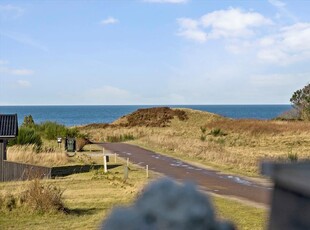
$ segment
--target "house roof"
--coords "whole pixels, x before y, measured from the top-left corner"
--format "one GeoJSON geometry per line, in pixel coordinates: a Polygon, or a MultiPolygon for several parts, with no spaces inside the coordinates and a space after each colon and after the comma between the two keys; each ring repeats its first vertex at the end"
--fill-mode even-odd
{"type": "Polygon", "coordinates": [[[2,139],[15,138],[18,134],[18,123],[17,114],[7,114],[9,115],[4,114],[0,114],[0,139],[2,139]]]}

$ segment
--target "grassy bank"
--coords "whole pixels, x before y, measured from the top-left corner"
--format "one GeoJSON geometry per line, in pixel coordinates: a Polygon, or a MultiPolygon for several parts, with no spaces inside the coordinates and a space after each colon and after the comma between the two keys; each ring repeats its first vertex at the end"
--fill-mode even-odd
{"type": "MultiPolygon", "coordinates": [[[[141,126],[131,125],[125,116],[111,125],[100,126],[92,125],[80,128],[82,132],[90,136],[93,141],[107,141],[113,137],[118,137],[131,136],[130,142],[172,156],[183,159],[197,162],[223,170],[245,175],[255,176],[259,176],[259,167],[262,160],[275,160],[286,161],[310,159],[310,142],[309,138],[310,130],[310,122],[297,121],[293,122],[268,120],[270,121],[250,120],[235,120],[221,117],[215,114],[187,109],[182,109],[186,114],[188,119],[179,119],[175,116],[169,123],[159,124],[158,127],[152,123],[141,126]]],[[[161,119],[154,117],[140,116],[139,119],[161,119]]]]}

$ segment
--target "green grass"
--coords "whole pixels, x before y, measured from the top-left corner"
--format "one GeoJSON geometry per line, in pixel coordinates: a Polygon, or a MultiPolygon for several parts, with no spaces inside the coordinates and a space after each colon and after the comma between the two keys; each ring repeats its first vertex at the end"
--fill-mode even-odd
{"type": "Polygon", "coordinates": [[[223,197],[213,196],[212,199],[215,207],[217,211],[217,215],[223,219],[232,221],[239,230],[256,230],[267,229],[267,223],[268,211],[263,208],[259,208],[248,205],[238,201],[228,199],[223,197]]]}
{"type": "MultiPolygon", "coordinates": [[[[60,213],[48,213],[44,214],[40,213],[26,211],[22,209],[14,209],[11,211],[0,211],[0,223],[1,229],[45,229],[48,227],[50,229],[96,229],[105,217],[109,214],[113,207],[121,205],[130,205],[135,199],[137,195],[149,181],[158,176],[151,174],[151,178],[147,180],[144,169],[130,165],[129,177],[126,182],[123,181],[124,173],[124,167],[120,167],[110,170],[108,174],[103,174],[100,170],[87,173],[73,175],[66,177],[53,180],[46,180],[42,182],[57,186],[65,190],[63,196],[65,206],[70,210],[70,214],[60,213]]],[[[267,210],[247,205],[240,202],[220,197],[212,197],[215,206],[219,217],[233,221],[238,229],[264,229],[266,222],[267,210]]],[[[13,191],[18,192],[30,182],[9,182],[0,184],[0,192],[5,193],[13,191]]]]}
{"type": "MultiPolygon", "coordinates": [[[[21,209],[13,209],[13,211],[0,211],[0,223],[1,229],[46,229],[47,227],[51,229],[96,229],[104,218],[110,212],[112,208],[118,205],[127,205],[134,200],[136,196],[141,190],[148,180],[143,169],[130,166],[129,177],[127,181],[123,183],[123,166],[110,170],[108,176],[102,175],[102,177],[94,176],[97,173],[93,172],[72,175],[67,177],[51,180],[44,181],[44,183],[50,183],[57,186],[65,190],[63,195],[65,206],[70,209],[70,214],[60,213],[50,213],[44,214],[33,212],[27,212],[21,209]]],[[[25,187],[28,182],[9,182],[0,184],[0,191],[3,193],[14,191],[20,191],[22,187],[25,187]]]]}

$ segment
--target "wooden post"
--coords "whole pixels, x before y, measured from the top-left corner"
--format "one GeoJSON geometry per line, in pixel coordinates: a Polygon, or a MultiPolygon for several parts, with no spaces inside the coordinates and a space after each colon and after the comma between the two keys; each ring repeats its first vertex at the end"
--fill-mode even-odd
{"type": "Polygon", "coordinates": [[[116,160],[117,156],[115,152],[114,155],[114,159],[116,164],[117,158],[116,160]]]}
{"type": "Polygon", "coordinates": [[[148,165],[146,165],[146,175],[147,179],[149,176],[148,169],[148,165]]]}
{"type": "Polygon", "coordinates": [[[125,166],[124,169],[124,180],[125,182],[128,178],[128,173],[129,169],[128,171],[128,166],[125,166]]]}

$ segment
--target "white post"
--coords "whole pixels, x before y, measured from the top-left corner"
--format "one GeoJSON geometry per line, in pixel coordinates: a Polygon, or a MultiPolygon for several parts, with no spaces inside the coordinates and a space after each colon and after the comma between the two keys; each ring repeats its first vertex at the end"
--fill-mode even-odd
{"type": "Polygon", "coordinates": [[[104,167],[104,173],[107,173],[107,161],[105,153],[104,155],[104,150],[103,148],[103,153],[104,167]]]}
{"type": "Polygon", "coordinates": [[[129,158],[127,158],[127,168],[129,165],[129,158]]]}
{"type": "Polygon", "coordinates": [[[107,173],[107,164],[106,155],[104,155],[103,159],[104,157],[104,173],[107,173]]]}
{"type": "Polygon", "coordinates": [[[114,158],[116,164],[116,157],[117,157],[116,153],[114,153],[114,158]]]}
{"type": "Polygon", "coordinates": [[[149,177],[148,170],[148,165],[146,165],[146,177],[148,178],[149,177]]]}

